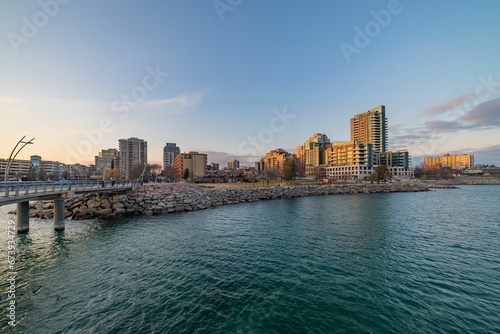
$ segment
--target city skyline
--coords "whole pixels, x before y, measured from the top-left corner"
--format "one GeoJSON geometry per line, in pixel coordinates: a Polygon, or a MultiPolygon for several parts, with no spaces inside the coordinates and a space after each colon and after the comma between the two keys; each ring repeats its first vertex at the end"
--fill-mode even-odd
{"type": "Polygon", "coordinates": [[[500,164],[500,69],[496,66],[500,47],[495,34],[500,25],[496,17],[500,4],[486,0],[479,5],[465,1],[451,2],[372,1],[353,4],[320,1],[313,5],[298,1],[280,4],[261,1],[217,2],[152,2],[145,4],[113,1],[108,3],[44,0],[0,4],[1,66],[3,75],[0,79],[0,115],[8,126],[3,129],[0,144],[0,158],[7,158],[14,145],[25,134],[36,141],[21,152],[18,160],[37,154],[44,159],[72,163],[90,164],[101,149],[118,148],[118,138],[138,137],[148,142],[148,161],[161,163],[164,143],[175,141],[183,152],[196,151],[207,153],[209,161],[222,163],[236,159],[249,166],[272,149],[282,148],[290,152],[314,133],[326,133],[333,142],[349,140],[349,118],[379,105],[385,105],[389,125],[388,150],[408,149],[415,165],[423,161],[423,156],[462,153],[474,154],[476,163],[500,164]]]}

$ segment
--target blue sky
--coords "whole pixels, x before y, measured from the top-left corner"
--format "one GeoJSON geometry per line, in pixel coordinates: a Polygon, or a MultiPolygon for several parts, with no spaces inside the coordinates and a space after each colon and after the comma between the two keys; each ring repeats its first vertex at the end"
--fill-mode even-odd
{"type": "Polygon", "coordinates": [[[24,134],[36,141],[19,154],[21,159],[37,153],[47,160],[90,163],[99,150],[118,146],[118,138],[138,137],[148,141],[149,162],[159,162],[165,142],[176,142],[182,151],[197,150],[207,152],[209,161],[224,163],[234,157],[250,165],[272,148],[292,149],[317,132],[326,133],[332,141],[349,140],[349,120],[353,115],[384,104],[389,122],[389,149],[409,149],[416,164],[426,155],[461,152],[475,154],[477,163],[500,164],[500,41],[498,37],[500,2],[494,0],[477,2],[467,1],[302,1],[226,0],[124,1],[40,0],[36,1],[3,1],[0,5],[0,113],[2,128],[0,139],[0,157],[7,158],[13,146],[24,134]]]}

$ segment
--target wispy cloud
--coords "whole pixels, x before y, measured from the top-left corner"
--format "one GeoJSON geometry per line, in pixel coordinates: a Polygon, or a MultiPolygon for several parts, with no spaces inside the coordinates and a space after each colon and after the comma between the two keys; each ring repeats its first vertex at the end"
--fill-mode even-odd
{"type": "MultiPolygon", "coordinates": [[[[414,164],[416,164],[426,156],[452,152],[444,152],[442,151],[455,145],[450,144],[450,140],[457,141],[463,143],[467,141],[462,138],[473,138],[477,133],[478,137],[482,131],[491,131],[494,136],[495,131],[500,130],[500,98],[496,98],[479,104],[477,100],[471,105],[461,108],[460,113],[453,111],[441,119],[431,119],[412,126],[403,128],[399,127],[395,127],[389,138],[389,143],[392,149],[410,148],[414,157],[414,164]]],[[[466,153],[470,152],[477,155],[484,163],[495,163],[500,159],[500,155],[494,156],[499,153],[498,146],[490,148],[485,148],[484,152],[477,148],[464,148],[456,152],[466,153]]],[[[457,105],[453,103],[445,103],[449,107],[457,105]]],[[[440,110],[445,112],[446,108],[444,107],[440,110]]],[[[464,97],[461,101],[467,101],[464,97]]]]}
{"type": "Polygon", "coordinates": [[[479,104],[469,110],[464,110],[463,114],[458,114],[454,117],[447,117],[442,120],[430,120],[425,122],[410,129],[395,128],[395,135],[392,139],[402,140],[407,139],[416,139],[417,136],[427,137],[431,136],[437,132],[442,133],[451,133],[464,130],[483,130],[500,128],[500,98],[496,98],[479,104]]]}
{"type": "Polygon", "coordinates": [[[433,115],[440,114],[454,109],[465,104],[465,103],[470,101],[476,98],[476,95],[474,94],[467,93],[453,98],[449,100],[442,104],[436,105],[424,110],[424,114],[428,116],[433,115]]]}
{"type": "Polygon", "coordinates": [[[495,128],[500,128],[500,98],[487,101],[478,105],[461,115],[457,115],[455,119],[445,120],[432,120],[424,123],[424,129],[431,131],[440,131],[450,133],[465,130],[483,130],[495,128]]]}
{"type": "Polygon", "coordinates": [[[19,113],[26,110],[27,104],[28,106],[28,101],[24,100],[20,98],[9,96],[0,96],[0,115],[19,113]]]}
{"type": "Polygon", "coordinates": [[[466,126],[463,122],[457,121],[448,121],[432,120],[434,121],[429,121],[424,123],[424,124],[427,129],[435,131],[454,132],[465,129],[469,128],[471,128],[466,126]]]}
{"type": "Polygon", "coordinates": [[[142,103],[142,108],[141,112],[151,115],[157,116],[174,115],[183,114],[190,108],[196,107],[203,99],[206,94],[204,90],[196,93],[188,93],[186,92],[176,96],[168,98],[162,99],[149,100],[142,103]]]}
{"type": "Polygon", "coordinates": [[[481,104],[477,106],[469,112],[460,117],[460,120],[474,125],[476,127],[487,128],[500,127],[500,97],[486,102],[481,104]]]}
{"type": "Polygon", "coordinates": [[[174,107],[186,108],[198,105],[206,94],[204,91],[194,93],[188,93],[186,92],[180,95],[174,97],[163,99],[150,100],[143,103],[148,106],[159,107],[176,106],[174,107]]]}

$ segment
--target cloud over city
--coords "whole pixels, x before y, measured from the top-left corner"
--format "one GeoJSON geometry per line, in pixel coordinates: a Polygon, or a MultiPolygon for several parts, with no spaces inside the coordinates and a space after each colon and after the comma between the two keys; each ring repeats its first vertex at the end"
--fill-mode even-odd
{"type": "Polygon", "coordinates": [[[185,92],[177,96],[165,99],[152,100],[145,102],[146,105],[151,106],[175,106],[183,108],[192,107],[197,105],[203,98],[207,94],[203,91],[195,93],[189,93],[185,92]]]}
{"type": "Polygon", "coordinates": [[[493,128],[500,127],[500,97],[483,103],[477,106],[473,109],[460,117],[460,121],[469,124],[474,128],[479,129],[493,128]]]}
{"type": "MultiPolygon", "coordinates": [[[[413,147],[414,161],[418,161],[419,156],[423,154],[426,155],[437,153],[436,148],[450,140],[450,136],[468,132],[480,131],[496,129],[500,129],[500,98],[493,99],[480,103],[476,101],[476,105],[467,106],[466,104],[471,102],[472,94],[464,94],[439,105],[424,110],[423,115],[422,122],[418,123],[411,127],[408,126],[404,127],[398,125],[391,128],[389,140],[391,145],[394,144],[393,149],[397,149],[409,147],[413,147]]],[[[491,161],[498,161],[499,155],[495,156],[495,153],[499,153],[495,147],[487,150],[481,153],[482,149],[477,147],[468,151],[473,152],[477,149],[480,159],[482,156],[491,158],[491,161]]],[[[466,147],[456,152],[468,152],[466,147]]]]}
{"type": "Polygon", "coordinates": [[[466,104],[464,103],[471,101],[476,98],[476,95],[474,94],[467,93],[453,98],[445,102],[445,103],[433,106],[427,109],[423,112],[425,116],[440,114],[454,109],[460,106],[462,106],[466,104]]]}

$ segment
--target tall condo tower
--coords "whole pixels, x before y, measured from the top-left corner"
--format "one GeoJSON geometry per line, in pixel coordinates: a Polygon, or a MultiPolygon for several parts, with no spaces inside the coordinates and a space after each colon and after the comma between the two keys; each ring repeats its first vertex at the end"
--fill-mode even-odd
{"type": "Polygon", "coordinates": [[[381,105],[377,107],[356,115],[350,120],[350,135],[351,141],[359,141],[365,144],[373,144],[373,153],[383,153],[387,151],[388,144],[387,131],[387,120],[385,114],[385,106],[381,105]]]}
{"type": "Polygon", "coordinates": [[[163,150],[163,167],[165,171],[168,167],[173,167],[175,159],[180,153],[180,148],[176,146],[176,143],[166,143],[163,150]]]}
{"type": "Polygon", "coordinates": [[[119,139],[119,150],[120,166],[124,173],[125,177],[130,177],[130,173],[132,169],[139,165],[147,163],[147,143],[145,140],[133,137],[126,139],[119,139]]]}

